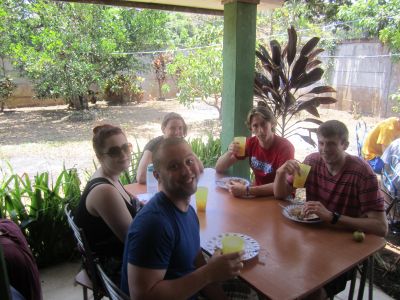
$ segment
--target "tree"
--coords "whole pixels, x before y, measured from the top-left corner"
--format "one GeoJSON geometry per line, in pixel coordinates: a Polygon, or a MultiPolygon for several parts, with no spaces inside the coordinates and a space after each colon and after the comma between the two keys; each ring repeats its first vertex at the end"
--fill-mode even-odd
{"type": "Polygon", "coordinates": [[[164,88],[165,90],[164,85],[167,79],[167,73],[166,66],[170,59],[168,54],[160,53],[154,57],[152,64],[153,69],[154,69],[158,85],[158,89],[159,95],[158,99],[161,100],[165,100],[164,93],[163,94],[164,88]]]}
{"type": "Polygon", "coordinates": [[[169,74],[176,76],[179,93],[178,98],[180,102],[188,106],[198,99],[206,104],[216,108],[221,119],[221,106],[222,76],[222,46],[222,36],[223,30],[221,18],[209,18],[203,20],[203,24],[197,24],[197,29],[193,37],[189,38],[187,46],[193,46],[204,45],[204,47],[197,47],[186,52],[179,52],[174,58],[172,63],[168,65],[167,69],[169,74]]]}
{"type": "Polygon", "coordinates": [[[338,19],[345,21],[355,21],[347,28],[351,33],[353,35],[358,35],[358,37],[378,37],[385,45],[386,43],[393,52],[400,52],[400,0],[357,0],[351,5],[345,5],[340,7],[338,14],[338,19]]]}
{"type": "Polygon", "coordinates": [[[64,98],[73,108],[80,109],[87,107],[86,96],[92,84],[103,87],[107,79],[114,77],[117,73],[127,69],[133,69],[140,70],[142,67],[133,55],[112,55],[116,52],[135,51],[156,45],[166,44],[165,40],[167,36],[163,28],[167,20],[160,12],[154,13],[148,11],[131,9],[127,10],[118,8],[93,5],[64,3],[60,2],[55,3],[44,0],[4,0],[0,5],[0,12],[5,12],[7,26],[3,26],[3,32],[6,36],[1,39],[7,43],[6,54],[11,57],[15,66],[26,76],[32,80],[38,98],[64,98]],[[134,30],[136,23],[145,22],[145,31],[134,30]],[[152,38],[146,39],[146,35],[152,38]]]}
{"type": "Polygon", "coordinates": [[[0,79],[0,112],[3,112],[4,110],[5,101],[11,96],[14,91],[16,87],[16,85],[12,80],[11,78],[7,77],[0,79]]]}
{"type": "Polygon", "coordinates": [[[289,123],[293,116],[304,110],[319,119],[319,115],[317,107],[321,104],[328,104],[335,103],[337,100],[329,96],[322,96],[320,94],[336,92],[331,86],[316,86],[304,93],[304,89],[316,83],[321,79],[324,72],[319,66],[321,62],[316,56],[324,50],[320,48],[315,48],[319,42],[319,38],[315,37],[309,40],[301,49],[298,54],[297,49],[298,38],[296,30],[292,26],[288,31],[288,42],[282,51],[280,44],[275,39],[270,42],[271,55],[263,45],[259,45],[259,50],[255,52],[259,61],[258,70],[255,75],[254,93],[260,99],[262,104],[268,107],[274,114],[278,121],[277,131],[284,137],[289,137],[293,135],[298,135],[305,141],[315,146],[315,143],[311,137],[311,132],[315,132],[315,128],[311,127],[301,127],[301,129],[308,130],[308,135],[304,135],[298,131],[300,123],[313,124],[318,125],[323,122],[314,118],[302,119],[292,124],[289,123]]]}

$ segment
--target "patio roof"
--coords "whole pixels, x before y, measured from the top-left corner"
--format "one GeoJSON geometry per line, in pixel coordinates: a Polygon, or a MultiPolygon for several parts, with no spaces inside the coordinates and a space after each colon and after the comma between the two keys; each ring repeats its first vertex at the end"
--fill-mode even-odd
{"type": "MultiPolygon", "coordinates": [[[[117,6],[142,8],[174,11],[209,14],[216,15],[223,15],[224,5],[230,2],[234,2],[231,0],[157,0],[153,1],[149,0],[55,0],[58,1],[62,1],[80,3],[86,3],[117,6]]],[[[279,7],[283,4],[284,0],[241,0],[241,2],[252,3],[258,4],[258,10],[265,10],[279,7]]]]}

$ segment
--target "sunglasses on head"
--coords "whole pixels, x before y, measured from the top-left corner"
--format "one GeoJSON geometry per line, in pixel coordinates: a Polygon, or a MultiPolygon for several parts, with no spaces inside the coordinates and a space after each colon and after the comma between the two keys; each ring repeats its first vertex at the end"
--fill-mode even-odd
{"type": "Polygon", "coordinates": [[[103,153],[101,154],[106,154],[110,156],[111,157],[120,157],[122,154],[123,151],[125,154],[129,154],[133,152],[132,151],[133,148],[131,143],[126,143],[121,146],[122,147],[116,146],[112,146],[114,147],[109,148],[108,152],[103,153]]]}

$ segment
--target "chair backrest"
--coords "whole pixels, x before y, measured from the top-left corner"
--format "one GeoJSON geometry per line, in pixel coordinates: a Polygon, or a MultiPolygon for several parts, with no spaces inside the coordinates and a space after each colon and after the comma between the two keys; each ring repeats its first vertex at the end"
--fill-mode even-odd
{"type": "Polygon", "coordinates": [[[101,289],[102,284],[99,281],[99,276],[96,265],[96,259],[92,252],[90,248],[83,230],[76,225],[73,218],[72,213],[67,204],[64,210],[70,227],[72,230],[77,243],[78,249],[80,251],[85,268],[90,277],[92,282],[94,299],[101,299],[104,293],[101,289]]]}
{"type": "Polygon", "coordinates": [[[400,183],[400,157],[397,155],[391,155],[388,160],[389,164],[385,164],[384,170],[383,168],[382,179],[383,185],[388,192],[389,192],[392,197],[396,198],[400,197],[399,191],[400,183]]]}
{"type": "Polygon", "coordinates": [[[365,121],[361,120],[357,122],[356,127],[356,134],[357,148],[357,152],[359,157],[362,157],[362,147],[364,143],[365,138],[367,133],[367,127],[365,121]]]}
{"type": "Polygon", "coordinates": [[[109,298],[112,300],[128,300],[130,299],[128,295],[127,295],[117,287],[105,273],[101,267],[97,262],[96,264],[97,270],[99,274],[102,281],[104,287],[107,293],[109,298]]]}
{"type": "Polygon", "coordinates": [[[10,287],[9,285],[8,274],[6,266],[6,264],[2,248],[1,244],[0,246],[0,273],[2,280],[0,280],[0,299],[8,300],[11,299],[10,287]]]}

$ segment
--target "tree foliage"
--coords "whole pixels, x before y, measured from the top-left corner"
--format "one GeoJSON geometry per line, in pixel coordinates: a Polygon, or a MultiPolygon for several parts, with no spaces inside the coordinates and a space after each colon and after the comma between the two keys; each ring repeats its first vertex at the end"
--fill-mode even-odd
{"type": "Polygon", "coordinates": [[[351,27],[352,33],[357,33],[361,36],[368,37],[377,37],[391,49],[395,52],[400,52],[400,0],[358,0],[349,5],[344,5],[339,8],[338,17],[341,20],[355,21],[351,27]]]}
{"type": "Polygon", "coordinates": [[[198,99],[207,104],[216,108],[221,119],[221,102],[222,80],[222,47],[221,49],[223,28],[221,18],[212,18],[208,17],[202,25],[198,24],[192,37],[188,37],[187,47],[203,45],[206,46],[194,49],[184,52],[178,52],[175,56],[173,61],[168,67],[168,73],[177,77],[177,84],[179,92],[178,97],[181,103],[189,106],[198,99]]]}
{"type": "Polygon", "coordinates": [[[0,28],[2,34],[1,41],[6,46],[1,49],[5,55],[11,57],[14,64],[23,74],[33,81],[36,93],[39,98],[63,98],[75,108],[81,108],[86,106],[84,101],[89,90],[92,85],[103,86],[108,78],[113,77],[120,71],[135,69],[140,70],[140,66],[134,55],[112,55],[116,52],[133,51],[141,50],[148,47],[158,47],[166,43],[167,36],[165,26],[167,19],[165,13],[154,11],[115,8],[96,5],[75,4],[42,0],[4,0],[0,5],[0,14],[4,15],[5,25],[0,28]]]}

